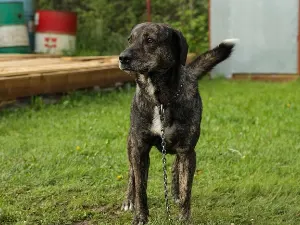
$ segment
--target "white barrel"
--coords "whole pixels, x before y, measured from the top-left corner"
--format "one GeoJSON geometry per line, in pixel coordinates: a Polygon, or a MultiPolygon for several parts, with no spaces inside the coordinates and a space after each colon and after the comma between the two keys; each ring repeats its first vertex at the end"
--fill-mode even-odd
{"type": "Polygon", "coordinates": [[[41,10],[36,13],[35,18],[36,27],[35,46],[35,52],[40,53],[59,54],[63,54],[67,52],[74,52],[76,48],[76,42],[77,20],[77,14],[70,12],[66,12],[46,10],[41,10]]]}

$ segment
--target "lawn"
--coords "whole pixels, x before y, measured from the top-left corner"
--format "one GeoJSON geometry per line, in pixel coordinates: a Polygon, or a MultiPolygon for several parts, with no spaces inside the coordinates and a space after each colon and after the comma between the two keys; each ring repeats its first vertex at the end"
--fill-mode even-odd
{"type": "MultiPolygon", "coordinates": [[[[100,92],[86,91],[76,92],[64,97],[58,104],[45,105],[38,99],[25,108],[1,110],[0,118],[0,224],[118,224],[130,224],[132,213],[119,211],[125,195],[127,180],[127,169],[126,140],[129,123],[130,102],[135,88],[108,92],[100,92]]],[[[203,99],[204,107],[201,137],[196,148],[197,156],[197,170],[193,185],[192,224],[211,224],[287,225],[300,224],[300,81],[281,84],[221,80],[200,80],[200,92],[203,99]]],[[[150,224],[163,224],[165,220],[161,155],[154,148],[151,152],[151,161],[148,190],[150,217],[150,224]]],[[[173,202],[171,206],[172,215],[175,219],[179,210],[173,202]]],[[[170,179],[170,168],[174,156],[168,156],[167,160],[170,179]]]]}

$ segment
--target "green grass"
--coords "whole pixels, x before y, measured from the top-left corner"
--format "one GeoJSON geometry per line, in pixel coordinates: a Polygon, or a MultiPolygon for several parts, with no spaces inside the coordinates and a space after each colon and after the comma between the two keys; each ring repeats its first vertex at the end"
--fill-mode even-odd
{"type": "MultiPolygon", "coordinates": [[[[129,123],[130,102],[135,89],[103,93],[86,92],[76,92],[64,98],[58,105],[43,105],[41,101],[34,101],[34,104],[22,109],[1,110],[0,115],[0,224],[130,224],[132,214],[119,211],[124,198],[127,184],[127,169],[126,140],[129,123]]],[[[265,225],[270,224],[283,225],[300,224],[300,190],[299,186],[300,166],[300,82],[294,82],[281,84],[267,83],[239,82],[222,80],[200,81],[200,91],[203,99],[204,107],[201,137],[196,148],[197,156],[197,170],[193,186],[192,210],[193,224],[233,224],[265,225]]],[[[163,224],[165,220],[161,155],[154,148],[151,154],[151,161],[148,191],[150,214],[150,224],[163,224]]],[[[178,211],[177,206],[172,203],[172,216],[176,218],[178,211]]],[[[173,156],[168,156],[169,175],[173,156]]]]}

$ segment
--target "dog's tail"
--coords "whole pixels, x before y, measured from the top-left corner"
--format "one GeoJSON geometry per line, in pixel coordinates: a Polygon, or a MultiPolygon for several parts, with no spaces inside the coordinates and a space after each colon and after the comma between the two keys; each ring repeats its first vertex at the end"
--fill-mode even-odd
{"type": "Polygon", "coordinates": [[[204,75],[212,69],[219,63],[223,61],[228,58],[231,54],[235,45],[239,40],[240,39],[226,39],[216,47],[215,48],[204,53],[199,56],[187,66],[191,71],[191,72],[197,76],[197,79],[201,79],[204,75]]]}

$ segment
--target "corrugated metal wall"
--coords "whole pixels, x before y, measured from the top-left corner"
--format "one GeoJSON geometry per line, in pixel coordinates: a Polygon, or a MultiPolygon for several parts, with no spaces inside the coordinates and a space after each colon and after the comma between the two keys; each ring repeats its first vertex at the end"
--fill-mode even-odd
{"type": "Polygon", "coordinates": [[[210,18],[211,42],[211,48],[217,45],[223,40],[227,38],[239,38],[240,42],[237,46],[232,58],[216,67],[213,71],[213,75],[222,74],[229,78],[234,73],[297,73],[297,46],[298,24],[298,4],[299,0],[211,0],[210,18]]]}

